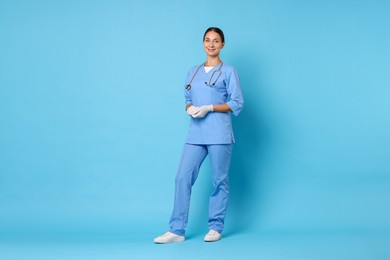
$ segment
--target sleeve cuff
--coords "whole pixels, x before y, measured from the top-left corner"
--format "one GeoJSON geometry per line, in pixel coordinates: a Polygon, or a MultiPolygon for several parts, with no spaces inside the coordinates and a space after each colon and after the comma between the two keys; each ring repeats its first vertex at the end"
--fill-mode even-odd
{"type": "Polygon", "coordinates": [[[227,104],[230,108],[232,111],[233,115],[238,116],[241,111],[242,111],[243,105],[238,103],[239,102],[229,101],[228,100],[227,104]]]}

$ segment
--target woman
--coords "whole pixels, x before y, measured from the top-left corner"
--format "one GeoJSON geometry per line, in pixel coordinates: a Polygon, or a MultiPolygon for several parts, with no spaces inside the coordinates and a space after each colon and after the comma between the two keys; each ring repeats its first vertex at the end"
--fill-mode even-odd
{"type": "Polygon", "coordinates": [[[206,62],[198,66],[191,68],[187,76],[185,91],[186,111],[191,118],[190,127],[183,151],[175,182],[175,189],[174,208],[170,220],[170,231],[154,239],[154,243],[167,243],[185,241],[185,228],[187,224],[189,209],[191,189],[197,178],[201,164],[208,154],[211,161],[213,188],[209,203],[209,216],[208,225],[209,231],[204,238],[205,242],[219,241],[224,227],[224,222],[228,199],[229,188],[228,175],[234,139],[230,114],[238,115],[242,109],[244,103],[238,75],[235,69],[231,66],[223,63],[220,58],[220,52],[224,46],[224,34],[220,28],[210,27],[206,31],[203,38],[203,43],[207,58],[206,62]]]}

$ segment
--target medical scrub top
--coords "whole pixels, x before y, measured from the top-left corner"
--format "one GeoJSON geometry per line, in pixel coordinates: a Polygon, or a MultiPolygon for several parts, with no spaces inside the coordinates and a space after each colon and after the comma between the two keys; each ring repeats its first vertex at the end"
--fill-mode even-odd
{"type": "MultiPolygon", "coordinates": [[[[210,112],[203,118],[191,118],[188,134],[186,139],[186,143],[191,144],[231,144],[235,142],[232,126],[231,117],[231,113],[237,116],[242,110],[244,102],[238,74],[236,70],[233,66],[224,63],[221,68],[221,74],[218,79],[220,63],[212,68],[207,74],[202,66],[193,79],[190,90],[185,88],[185,96],[186,104],[191,104],[197,107],[205,105],[227,104],[230,108],[232,112],[210,112]],[[208,84],[210,81],[210,87],[208,84]]],[[[199,66],[194,66],[189,70],[186,81],[186,85],[190,83],[192,77],[199,66]]]]}

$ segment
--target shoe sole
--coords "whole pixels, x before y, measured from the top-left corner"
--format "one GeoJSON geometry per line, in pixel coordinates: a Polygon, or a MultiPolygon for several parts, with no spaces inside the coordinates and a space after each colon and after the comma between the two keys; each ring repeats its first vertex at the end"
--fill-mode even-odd
{"type": "Polygon", "coordinates": [[[163,242],[154,241],[155,244],[166,244],[178,242],[182,242],[185,241],[185,238],[181,238],[183,239],[176,239],[171,241],[163,242]]]}
{"type": "Polygon", "coordinates": [[[215,240],[210,240],[204,239],[204,242],[215,242],[219,241],[222,237],[219,238],[215,240]]]}

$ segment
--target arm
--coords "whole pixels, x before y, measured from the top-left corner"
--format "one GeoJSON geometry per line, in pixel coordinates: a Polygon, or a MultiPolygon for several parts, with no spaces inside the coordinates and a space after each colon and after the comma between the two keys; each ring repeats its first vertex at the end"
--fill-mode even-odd
{"type": "MultiPolygon", "coordinates": [[[[225,103],[226,104],[217,104],[213,105],[213,112],[232,112],[231,108],[225,103]]],[[[186,112],[191,105],[192,107],[192,104],[187,104],[185,108],[186,112]]]]}
{"type": "Polygon", "coordinates": [[[226,104],[217,104],[213,105],[213,111],[216,112],[232,112],[231,108],[227,105],[229,104],[224,103],[226,104]]]}

